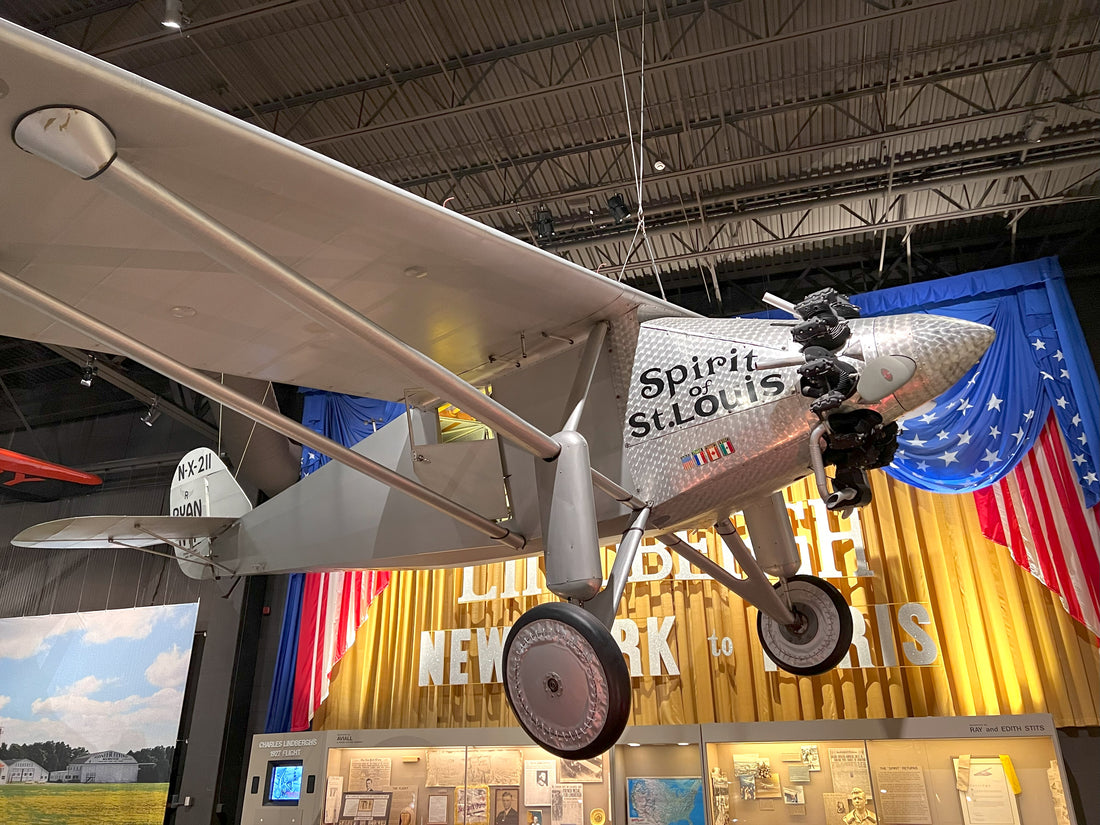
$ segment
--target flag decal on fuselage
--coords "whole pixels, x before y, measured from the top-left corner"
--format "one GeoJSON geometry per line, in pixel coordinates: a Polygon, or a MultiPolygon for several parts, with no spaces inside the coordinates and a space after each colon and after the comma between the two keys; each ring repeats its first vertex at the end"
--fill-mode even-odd
{"type": "Polygon", "coordinates": [[[730,438],[726,438],[698,448],[690,453],[681,457],[681,464],[686,471],[712,462],[733,454],[735,449],[730,438]]]}

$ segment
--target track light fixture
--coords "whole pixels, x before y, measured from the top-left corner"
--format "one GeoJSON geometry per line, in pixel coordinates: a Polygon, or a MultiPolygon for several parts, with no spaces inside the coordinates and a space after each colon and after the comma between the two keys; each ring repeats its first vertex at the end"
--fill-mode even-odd
{"type": "Polygon", "coordinates": [[[182,0],[165,0],[165,11],[162,21],[162,25],[169,28],[181,29],[183,24],[182,4],[182,0]]]}
{"type": "Polygon", "coordinates": [[[159,399],[154,398],[146,412],[141,416],[140,421],[148,427],[152,427],[161,414],[158,408],[158,403],[159,399]]]}
{"type": "Polygon", "coordinates": [[[1048,124],[1048,119],[1042,115],[1035,115],[1029,119],[1025,127],[1025,140],[1029,143],[1039,143],[1048,124]]]}
{"type": "Polygon", "coordinates": [[[629,217],[629,210],[626,205],[625,200],[622,194],[615,194],[608,199],[608,207],[611,216],[615,223],[621,223],[629,217]]]}
{"type": "Polygon", "coordinates": [[[546,240],[552,237],[556,234],[554,228],[552,214],[546,205],[540,205],[536,213],[536,231],[537,237],[541,240],[546,240]]]}
{"type": "Polygon", "coordinates": [[[80,380],[81,387],[91,387],[98,371],[93,357],[89,357],[87,362],[82,371],[82,376],[80,380]]]}

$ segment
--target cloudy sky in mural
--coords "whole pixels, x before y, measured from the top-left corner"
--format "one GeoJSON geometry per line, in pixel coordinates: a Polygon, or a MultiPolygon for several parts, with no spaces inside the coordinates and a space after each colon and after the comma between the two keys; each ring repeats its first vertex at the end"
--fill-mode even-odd
{"type": "Polygon", "coordinates": [[[185,604],[59,615],[0,619],[0,739],[10,744],[55,740],[97,751],[109,749],[125,751],[175,743],[198,605],[185,604]]]}

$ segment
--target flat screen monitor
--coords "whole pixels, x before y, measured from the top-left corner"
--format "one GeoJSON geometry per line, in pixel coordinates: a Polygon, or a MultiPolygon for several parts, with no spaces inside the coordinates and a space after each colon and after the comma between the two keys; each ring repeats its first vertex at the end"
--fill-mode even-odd
{"type": "Polygon", "coordinates": [[[267,777],[263,805],[295,806],[299,804],[301,793],[303,770],[303,760],[284,760],[268,762],[267,777]]]}

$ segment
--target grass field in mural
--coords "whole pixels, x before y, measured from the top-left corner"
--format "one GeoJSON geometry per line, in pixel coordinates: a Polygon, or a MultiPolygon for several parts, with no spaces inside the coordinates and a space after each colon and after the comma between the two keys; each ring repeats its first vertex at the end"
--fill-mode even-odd
{"type": "Polygon", "coordinates": [[[164,808],[167,797],[167,783],[128,783],[124,784],[52,784],[0,785],[0,823],[26,825],[160,825],[164,818],[164,808]]]}

